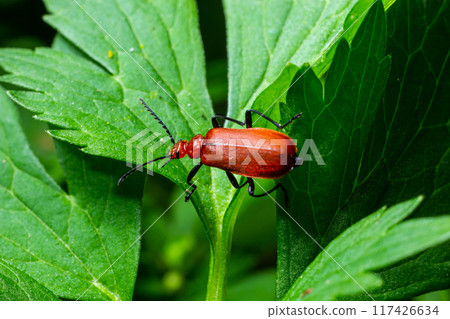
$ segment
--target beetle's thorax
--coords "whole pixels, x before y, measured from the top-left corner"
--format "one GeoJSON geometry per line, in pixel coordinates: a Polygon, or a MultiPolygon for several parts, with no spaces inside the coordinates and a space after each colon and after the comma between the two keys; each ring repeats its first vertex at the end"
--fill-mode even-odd
{"type": "Polygon", "coordinates": [[[179,159],[184,157],[187,155],[192,159],[196,158],[200,158],[201,150],[202,145],[204,137],[200,134],[193,137],[189,142],[185,140],[181,140],[174,144],[170,153],[172,159],[179,159]]]}

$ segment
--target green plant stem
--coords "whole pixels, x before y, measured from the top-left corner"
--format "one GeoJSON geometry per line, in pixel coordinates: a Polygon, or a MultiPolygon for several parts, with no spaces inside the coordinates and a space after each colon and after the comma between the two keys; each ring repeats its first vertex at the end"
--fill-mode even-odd
{"type": "Polygon", "coordinates": [[[226,283],[228,271],[229,259],[231,250],[234,227],[238,211],[247,192],[241,192],[238,190],[223,216],[222,223],[222,227],[216,228],[214,232],[210,232],[214,234],[214,236],[210,238],[210,263],[208,283],[207,287],[206,300],[211,301],[215,301],[224,300],[225,297],[226,283]]]}
{"type": "MultiPolygon", "coordinates": [[[[206,300],[211,301],[216,301],[223,300],[225,296],[225,292],[226,282],[228,270],[229,259],[231,248],[231,240],[218,240],[216,245],[211,245],[210,248],[210,265],[208,283],[206,296],[206,300]]],[[[223,233],[219,234],[225,237],[230,237],[223,233]]]]}

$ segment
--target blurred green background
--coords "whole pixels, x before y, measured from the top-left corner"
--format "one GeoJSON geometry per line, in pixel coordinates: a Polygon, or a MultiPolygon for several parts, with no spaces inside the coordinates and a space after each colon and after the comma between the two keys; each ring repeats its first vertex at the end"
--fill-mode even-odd
{"type": "MultiPolygon", "coordinates": [[[[146,233],[142,240],[140,263],[134,296],[134,300],[204,300],[207,280],[209,259],[209,244],[200,222],[191,203],[186,203],[181,199],[146,233]]],[[[234,235],[228,280],[227,300],[275,300],[276,259],[276,228],[275,205],[269,197],[261,198],[252,198],[247,195],[238,216],[234,235]]],[[[227,79],[225,22],[222,5],[219,0],[197,0],[200,24],[206,56],[208,88],[217,113],[226,113],[227,79]]],[[[37,46],[50,46],[56,32],[43,22],[41,17],[46,13],[43,3],[38,0],[0,0],[0,47],[14,47],[33,48],[37,46]]],[[[22,123],[33,150],[51,175],[62,187],[66,188],[63,174],[55,153],[52,138],[45,133],[48,125],[34,120],[30,112],[20,108],[22,123]]],[[[179,197],[183,195],[183,191],[161,176],[156,175],[148,177],[144,192],[142,230],[147,229],[179,197]]],[[[422,300],[450,300],[450,291],[439,291],[416,298],[422,300]]],[[[117,179],[128,169],[124,166],[124,170],[117,173],[117,179]]]]}

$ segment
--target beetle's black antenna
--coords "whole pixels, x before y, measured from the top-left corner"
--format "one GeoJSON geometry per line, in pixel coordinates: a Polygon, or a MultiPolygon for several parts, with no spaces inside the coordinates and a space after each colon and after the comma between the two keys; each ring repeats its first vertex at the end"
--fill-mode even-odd
{"type": "Polygon", "coordinates": [[[165,130],[169,136],[171,140],[172,143],[175,144],[175,141],[171,133],[167,127],[157,115],[152,110],[144,101],[142,98],[139,99],[141,102],[146,108],[162,126],[165,130]]]}
{"type": "MultiPolygon", "coordinates": [[[[123,181],[125,179],[137,170],[151,163],[162,159],[169,158],[171,157],[170,153],[169,155],[168,155],[154,159],[142,164],[137,166],[126,173],[120,178],[117,184],[118,185],[120,185],[123,181]]],[[[170,160],[170,158],[169,160],[163,165],[166,165],[170,160]]]]}

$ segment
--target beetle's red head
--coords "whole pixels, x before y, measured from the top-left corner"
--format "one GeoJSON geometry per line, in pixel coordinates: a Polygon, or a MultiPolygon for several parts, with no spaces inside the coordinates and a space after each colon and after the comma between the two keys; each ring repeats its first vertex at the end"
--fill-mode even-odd
{"type": "Polygon", "coordinates": [[[187,149],[187,143],[189,143],[185,140],[180,140],[176,143],[175,143],[171,150],[169,154],[171,159],[178,159],[182,158],[186,156],[187,152],[186,147],[187,149]]]}

